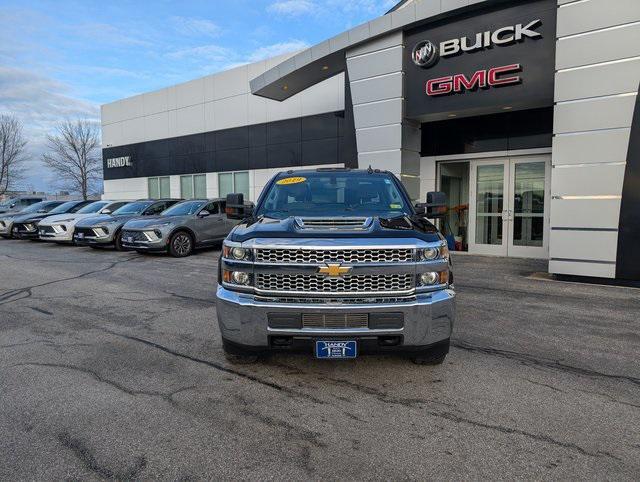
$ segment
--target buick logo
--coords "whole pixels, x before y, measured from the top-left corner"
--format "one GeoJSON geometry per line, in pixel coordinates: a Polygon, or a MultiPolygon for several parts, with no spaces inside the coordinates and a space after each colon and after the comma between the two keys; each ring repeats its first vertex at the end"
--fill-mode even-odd
{"type": "Polygon", "coordinates": [[[414,48],[412,52],[412,59],[415,65],[422,68],[427,68],[432,66],[437,61],[439,54],[438,48],[435,44],[428,40],[426,40],[418,43],[414,48]]]}

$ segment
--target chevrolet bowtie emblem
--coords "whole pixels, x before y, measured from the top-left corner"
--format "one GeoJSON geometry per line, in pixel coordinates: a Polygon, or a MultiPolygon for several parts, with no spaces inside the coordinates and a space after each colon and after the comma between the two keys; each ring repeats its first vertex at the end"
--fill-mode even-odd
{"type": "Polygon", "coordinates": [[[319,268],[318,273],[326,275],[330,277],[339,277],[352,271],[352,267],[343,267],[339,264],[327,264],[327,266],[319,268]]]}

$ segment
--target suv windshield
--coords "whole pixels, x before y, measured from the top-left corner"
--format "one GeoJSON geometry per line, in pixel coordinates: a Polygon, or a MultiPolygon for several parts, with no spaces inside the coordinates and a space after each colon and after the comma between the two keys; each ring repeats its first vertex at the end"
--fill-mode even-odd
{"type": "Polygon", "coordinates": [[[191,215],[197,212],[209,202],[207,201],[186,201],[174,205],[160,214],[163,216],[168,216],[191,215]]]}
{"type": "Polygon", "coordinates": [[[32,205],[20,211],[20,213],[32,213],[36,212],[40,210],[45,210],[46,213],[50,203],[51,202],[47,202],[43,201],[44,202],[39,202],[32,205]]]}
{"type": "Polygon", "coordinates": [[[76,201],[69,201],[71,202],[66,202],[60,205],[51,211],[50,210],[50,214],[54,215],[55,214],[63,214],[69,212],[79,203],[76,201]]]}
{"type": "Polygon", "coordinates": [[[410,204],[392,176],[385,173],[347,172],[313,172],[298,176],[282,177],[272,184],[255,215],[279,219],[283,219],[290,216],[311,217],[329,217],[372,216],[389,218],[413,214],[410,204]]]}
{"type": "Polygon", "coordinates": [[[128,204],[127,204],[116,210],[112,214],[116,216],[119,215],[124,215],[141,214],[146,208],[152,204],[151,202],[133,202],[128,204]]]}
{"type": "Polygon", "coordinates": [[[94,202],[84,207],[78,211],[76,213],[81,214],[96,213],[109,204],[108,202],[94,202]]]}

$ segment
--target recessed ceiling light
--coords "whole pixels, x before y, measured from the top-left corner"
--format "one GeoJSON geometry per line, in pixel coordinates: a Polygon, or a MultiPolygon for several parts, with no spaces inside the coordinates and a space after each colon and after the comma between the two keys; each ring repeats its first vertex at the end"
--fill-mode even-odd
{"type": "Polygon", "coordinates": [[[449,114],[448,117],[452,117],[450,118],[455,117],[458,115],[456,114],[449,114]]]}
{"type": "Polygon", "coordinates": [[[325,71],[329,69],[329,66],[326,65],[322,67],[322,70],[325,71]]]}
{"type": "Polygon", "coordinates": [[[283,85],[282,89],[285,91],[289,90],[288,89],[288,85],[283,85]]]}
{"type": "Polygon", "coordinates": [[[511,110],[512,108],[512,106],[507,106],[503,107],[503,110],[511,110]]]}

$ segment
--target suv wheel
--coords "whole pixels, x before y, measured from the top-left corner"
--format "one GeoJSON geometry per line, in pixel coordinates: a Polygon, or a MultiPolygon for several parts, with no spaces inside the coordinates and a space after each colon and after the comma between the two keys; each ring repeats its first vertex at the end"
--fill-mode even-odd
{"type": "Polygon", "coordinates": [[[114,246],[117,251],[124,251],[124,249],[122,245],[121,231],[119,231],[115,234],[114,239],[114,246]]]}
{"type": "Polygon", "coordinates": [[[191,236],[186,232],[182,231],[178,231],[171,236],[169,246],[169,252],[171,256],[176,257],[186,257],[192,254],[193,248],[193,241],[191,236]]]}

